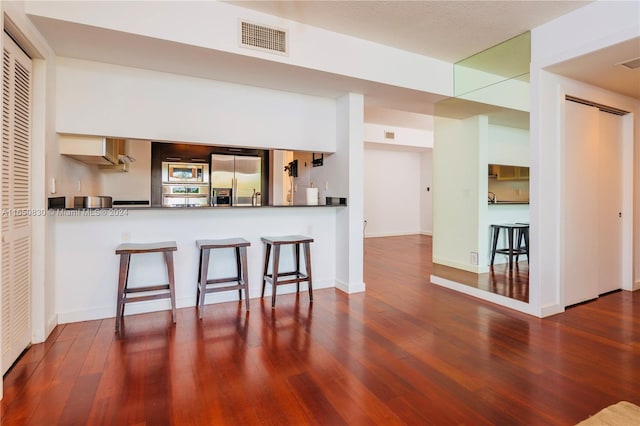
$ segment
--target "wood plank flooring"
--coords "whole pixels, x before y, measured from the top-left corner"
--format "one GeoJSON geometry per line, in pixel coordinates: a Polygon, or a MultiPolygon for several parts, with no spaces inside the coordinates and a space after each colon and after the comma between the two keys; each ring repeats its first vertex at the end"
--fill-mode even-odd
{"type": "Polygon", "coordinates": [[[620,291],[546,319],[533,318],[428,283],[431,266],[431,239],[425,235],[368,239],[365,243],[365,272],[367,293],[348,295],[334,289],[317,290],[310,306],[307,293],[279,296],[273,311],[268,298],[251,300],[251,312],[246,314],[240,302],[206,305],[204,320],[198,320],[196,308],[179,309],[176,326],[172,326],[169,311],[126,317],[121,338],[114,333],[114,319],[59,325],[45,343],[32,346],[4,378],[4,399],[1,406],[1,425],[414,425],[572,425],[611,404],[624,399],[640,405],[640,295],[620,291]]]}
{"type": "Polygon", "coordinates": [[[507,263],[499,264],[490,267],[490,272],[478,274],[434,263],[432,269],[432,275],[462,284],[470,286],[507,297],[525,302],[529,301],[529,266],[527,261],[514,262],[514,269],[509,271],[507,263]]]}

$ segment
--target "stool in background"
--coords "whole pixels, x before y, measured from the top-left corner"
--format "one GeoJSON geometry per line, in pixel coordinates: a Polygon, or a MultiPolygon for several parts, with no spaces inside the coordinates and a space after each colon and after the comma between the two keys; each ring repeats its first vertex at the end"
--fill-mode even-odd
{"type": "MultiPolygon", "coordinates": [[[[516,239],[518,248],[523,249],[523,242],[524,244],[524,249],[526,249],[527,261],[529,260],[528,243],[529,245],[529,222],[516,222],[516,225],[526,225],[526,228],[522,228],[517,231],[516,239]]],[[[516,254],[516,261],[517,263],[520,255],[516,254]]]]}
{"type": "Polygon", "coordinates": [[[529,224],[521,224],[517,223],[513,224],[491,224],[493,235],[491,262],[493,266],[496,253],[508,255],[509,269],[513,269],[513,256],[516,256],[516,262],[520,254],[521,255],[527,255],[527,259],[529,259],[528,241],[529,239],[529,224]],[[500,232],[503,228],[507,231],[507,248],[497,249],[497,245],[500,232]],[[524,240],[524,246],[522,246],[522,240],[524,240]]]}
{"type": "Polygon", "coordinates": [[[128,243],[120,244],[116,249],[115,253],[120,256],[120,262],[118,288],[116,320],[116,331],[120,330],[122,321],[124,314],[124,305],[127,303],[166,298],[171,298],[172,318],[172,323],[176,322],[175,288],[174,273],[173,252],[177,250],[177,246],[175,241],[165,241],[167,242],[147,243],[128,243]],[[131,254],[154,253],[163,253],[164,258],[167,269],[169,283],[165,284],[132,288],[128,288],[128,279],[131,254]],[[133,297],[127,296],[130,294],[143,293],[154,292],[154,294],[142,295],[133,297]]]}
{"type": "Polygon", "coordinates": [[[240,300],[242,300],[242,291],[244,288],[246,309],[249,310],[249,297],[247,263],[247,247],[250,246],[250,242],[242,238],[228,238],[230,239],[210,240],[197,240],[196,244],[200,252],[200,259],[199,274],[197,290],[197,304],[199,312],[199,318],[203,319],[204,304],[205,294],[208,293],[233,290],[238,290],[240,300]],[[235,277],[208,279],[209,262],[211,250],[218,249],[225,249],[230,248],[235,249],[236,269],[237,273],[235,277]],[[227,283],[236,283],[231,285],[212,287],[208,287],[208,285],[227,283]]]}
{"type": "Polygon", "coordinates": [[[263,281],[261,297],[264,297],[266,283],[270,282],[272,286],[272,308],[275,307],[277,285],[296,283],[298,293],[300,282],[308,282],[309,296],[311,302],[313,301],[312,286],[312,276],[310,250],[310,243],[314,242],[313,238],[299,235],[287,235],[289,236],[271,237],[262,237],[261,239],[265,244],[265,257],[264,264],[263,281]],[[282,245],[295,245],[295,270],[290,272],[279,272],[280,249],[282,245]],[[300,245],[302,244],[304,248],[306,274],[303,274],[300,269],[300,245]],[[273,246],[272,274],[268,274],[268,269],[271,250],[273,246]],[[282,280],[279,278],[286,278],[282,280]]]}

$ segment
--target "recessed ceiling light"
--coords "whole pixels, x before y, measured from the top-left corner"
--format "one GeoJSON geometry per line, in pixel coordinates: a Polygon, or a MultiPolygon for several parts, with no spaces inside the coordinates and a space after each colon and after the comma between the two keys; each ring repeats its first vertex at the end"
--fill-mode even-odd
{"type": "Polygon", "coordinates": [[[640,68],[640,57],[633,59],[625,61],[626,62],[621,62],[620,65],[624,66],[630,69],[636,69],[640,68]]]}

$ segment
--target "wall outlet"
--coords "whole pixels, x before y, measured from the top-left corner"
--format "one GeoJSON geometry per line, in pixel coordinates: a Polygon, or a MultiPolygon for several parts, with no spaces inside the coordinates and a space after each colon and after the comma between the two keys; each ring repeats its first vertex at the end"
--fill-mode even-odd
{"type": "Polygon", "coordinates": [[[470,252],[470,258],[471,264],[476,265],[478,265],[478,253],[476,252],[470,252]]]}

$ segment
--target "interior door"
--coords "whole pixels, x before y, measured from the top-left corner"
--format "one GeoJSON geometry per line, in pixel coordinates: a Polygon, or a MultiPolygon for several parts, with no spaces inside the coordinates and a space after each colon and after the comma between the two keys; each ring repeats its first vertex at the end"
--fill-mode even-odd
{"type": "Polygon", "coordinates": [[[595,107],[569,101],[565,103],[564,211],[563,236],[565,306],[596,298],[603,293],[622,288],[622,249],[623,245],[622,196],[622,166],[623,120],[621,116],[601,111],[595,107]]]}
{"type": "Polygon", "coordinates": [[[563,280],[566,306],[596,298],[599,294],[598,229],[599,203],[598,179],[599,149],[599,109],[569,101],[565,105],[565,130],[563,204],[564,209],[563,232],[563,280]]]}
{"type": "Polygon", "coordinates": [[[2,146],[0,154],[0,206],[2,210],[0,217],[0,227],[1,241],[0,247],[1,293],[1,367],[3,375],[31,341],[31,221],[28,213],[30,208],[30,171],[31,59],[4,33],[3,38],[2,86],[3,94],[2,117],[2,146]]]}
{"type": "Polygon", "coordinates": [[[598,293],[600,294],[622,288],[622,166],[622,140],[623,134],[622,123],[623,117],[604,112],[599,112],[599,147],[598,176],[599,186],[598,195],[599,222],[597,230],[599,234],[598,254],[599,266],[598,293]]]}

